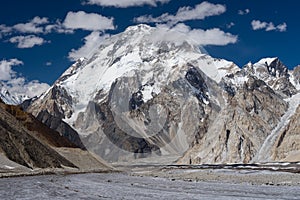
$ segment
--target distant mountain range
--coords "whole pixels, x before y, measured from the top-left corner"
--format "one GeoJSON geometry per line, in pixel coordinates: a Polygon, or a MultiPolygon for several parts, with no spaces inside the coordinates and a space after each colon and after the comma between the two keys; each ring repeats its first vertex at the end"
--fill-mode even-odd
{"type": "Polygon", "coordinates": [[[240,68],[232,62],[212,57],[203,53],[189,41],[174,41],[164,38],[160,38],[155,28],[143,24],[127,28],[124,32],[106,39],[90,57],[80,59],[64,72],[48,91],[38,98],[23,105],[24,109],[31,113],[48,126],[57,131],[63,136],[74,142],[74,137],[78,133],[84,146],[109,162],[136,162],[140,161],[163,163],[174,162],[185,164],[218,163],[244,163],[300,160],[300,66],[290,70],[277,58],[265,58],[254,64],[250,63],[240,68]]]}
{"type": "Polygon", "coordinates": [[[6,88],[4,84],[0,82],[0,99],[4,102],[11,105],[16,105],[21,104],[24,100],[29,99],[26,95],[12,94],[11,93],[8,88],[6,88]]]}

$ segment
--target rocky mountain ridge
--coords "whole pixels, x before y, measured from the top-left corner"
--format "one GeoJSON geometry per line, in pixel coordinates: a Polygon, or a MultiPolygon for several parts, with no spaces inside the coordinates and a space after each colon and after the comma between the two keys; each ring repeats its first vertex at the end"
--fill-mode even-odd
{"type": "Polygon", "coordinates": [[[300,139],[299,127],[293,123],[299,124],[297,107],[299,106],[299,66],[290,72],[278,58],[268,58],[241,68],[229,61],[213,58],[201,52],[198,48],[188,41],[181,42],[166,40],[157,36],[156,29],[145,25],[138,25],[127,28],[124,32],[106,39],[90,57],[80,59],[65,72],[46,93],[32,103],[27,110],[45,121],[51,122],[51,116],[68,125],[79,133],[85,146],[106,160],[112,162],[128,161],[133,162],[140,158],[165,158],[169,156],[177,157],[179,163],[238,163],[260,162],[291,159],[300,153],[298,143],[290,144],[300,139]],[[273,133],[279,123],[284,125],[275,133],[276,137],[269,143],[265,142],[273,133]],[[264,144],[269,146],[270,152],[259,155],[264,144]],[[273,155],[270,160],[264,159],[267,155],[273,155]],[[284,119],[288,123],[281,123],[284,119]]]}

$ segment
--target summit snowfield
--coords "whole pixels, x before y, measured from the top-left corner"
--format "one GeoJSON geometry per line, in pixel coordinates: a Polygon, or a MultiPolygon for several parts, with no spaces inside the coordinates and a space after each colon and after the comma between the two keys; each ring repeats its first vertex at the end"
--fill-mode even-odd
{"type": "MultiPolygon", "coordinates": [[[[289,112],[288,118],[292,119],[299,104],[293,97],[299,93],[299,74],[289,70],[276,58],[264,59],[255,64],[248,63],[242,70],[232,62],[221,59],[217,59],[207,55],[183,33],[172,30],[155,28],[145,25],[136,25],[128,28],[122,33],[110,37],[104,40],[101,45],[86,58],[81,58],[62,74],[60,78],[52,85],[50,89],[29,106],[28,111],[48,122],[53,118],[61,120],[62,124],[66,123],[80,134],[86,147],[110,162],[131,161],[141,158],[148,160],[155,158],[156,162],[170,163],[176,161],[183,163],[229,163],[240,162],[247,163],[255,160],[264,142],[280,122],[285,112],[289,112]],[[293,99],[293,109],[289,109],[289,99],[293,99]],[[171,37],[180,39],[172,41],[171,37]]],[[[295,144],[293,149],[283,149],[279,157],[274,146],[282,144],[290,145],[290,137],[300,141],[299,130],[296,126],[295,131],[285,135],[278,133],[272,144],[272,160],[294,159],[295,152],[299,152],[300,147],[295,144]]],[[[283,131],[283,127],[277,130],[283,131]]]]}
{"type": "Polygon", "coordinates": [[[117,79],[123,76],[135,76],[138,72],[141,76],[141,86],[151,82],[155,83],[148,89],[157,94],[160,92],[160,88],[172,80],[170,74],[176,78],[180,75],[178,68],[174,68],[175,65],[181,66],[189,62],[197,64],[206,75],[217,82],[220,82],[221,78],[230,73],[240,70],[234,63],[223,60],[217,60],[201,53],[198,47],[192,45],[184,41],[179,41],[175,43],[158,40],[155,35],[156,29],[146,25],[140,25],[129,27],[125,32],[107,39],[89,59],[81,58],[62,75],[55,84],[55,86],[64,88],[72,98],[74,102],[72,108],[73,118],[67,122],[73,123],[81,109],[86,107],[92,97],[93,99],[100,90],[107,93],[110,89],[113,82],[117,79]]]}

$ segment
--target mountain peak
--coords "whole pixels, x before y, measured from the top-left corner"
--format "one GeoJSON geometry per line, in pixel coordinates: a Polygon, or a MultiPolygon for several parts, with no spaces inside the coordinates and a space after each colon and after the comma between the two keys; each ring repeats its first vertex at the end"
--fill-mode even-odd
{"type": "Polygon", "coordinates": [[[257,63],[264,65],[269,65],[276,60],[279,60],[278,57],[266,57],[268,58],[263,58],[259,61],[257,63]]]}
{"type": "Polygon", "coordinates": [[[261,67],[265,68],[270,75],[276,77],[284,77],[288,76],[288,68],[278,59],[280,58],[275,57],[273,58],[265,58],[261,59],[258,63],[254,64],[255,67],[261,68],[261,67]]]}
{"type": "Polygon", "coordinates": [[[286,66],[282,63],[278,57],[273,57],[275,58],[264,58],[254,64],[247,64],[244,68],[245,72],[246,71],[250,74],[264,81],[270,87],[274,90],[279,92],[283,94],[284,96],[289,97],[297,93],[297,88],[296,90],[297,85],[294,77],[291,74],[286,66]]]}
{"type": "MultiPolygon", "coordinates": [[[[190,66],[198,66],[204,74],[214,81],[219,82],[226,75],[240,70],[234,63],[220,59],[216,59],[202,53],[197,46],[190,43],[182,37],[182,43],[177,43],[174,38],[167,38],[168,29],[151,27],[147,25],[142,24],[127,28],[124,32],[111,37],[107,38],[89,58],[85,59],[81,59],[76,62],[62,74],[49,91],[47,91],[39,101],[44,101],[43,98],[47,96],[52,97],[54,101],[65,102],[63,106],[59,106],[59,113],[63,114],[66,121],[71,124],[75,122],[79,113],[83,111],[92,99],[97,98],[97,102],[104,100],[109,94],[108,92],[119,79],[126,78],[139,81],[130,87],[131,92],[137,92],[139,87],[143,87],[149,94],[144,96],[145,101],[152,99],[154,93],[159,94],[162,88],[170,82],[184,77],[182,71],[188,70],[190,66]],[[63,99],[58,99],[56,95],[59,95],[63,99]],[[160,33],[164,33],[162,38],[160,33]]],[[[176,30],[171,33],[177,34],[176,30]]]]}
{"type": "Polygon", "coordinates": [[[152,27],[148,25],[144,24],[137,24],[139,25],[131,26],[127,27],[125,31],[125,32],[132,31],[148,31],[152,29],[152,27]]]}

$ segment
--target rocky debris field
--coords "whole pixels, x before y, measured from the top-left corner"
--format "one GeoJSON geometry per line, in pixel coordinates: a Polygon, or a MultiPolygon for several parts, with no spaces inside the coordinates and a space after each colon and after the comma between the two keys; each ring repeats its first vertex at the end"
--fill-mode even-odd
{"type": "Polygon", "coordinates": [[[150,169],[143,170],[135,170],[134,174],[128,173],[112,173],[90,174],[78,174],[65,176],[61,175],[54,175],[10,178],[0,179],[0,198],[3,199],[223,199],[298,199],[300,195],[300,185],[294,181],[299,180],[299,174],[284,173],[260,171],[260,172],[220,170],[170,170],[154,171],[150,169]],[[273,183],[269,183],[266,177],[273,178],[273,183]],[[280,180],[282,184],[274,184],[280,180]],[[198,180],[194,177],[202,177],[198,180]],[[255,179],[260,179],[262,183],[255,179]],[[251,178],[252,182],[248,182],[251,178]],[[244,180],[245,182],[236,180],[244,180]],[[256,184],[250,184],[255,182],[256,184]]]}

